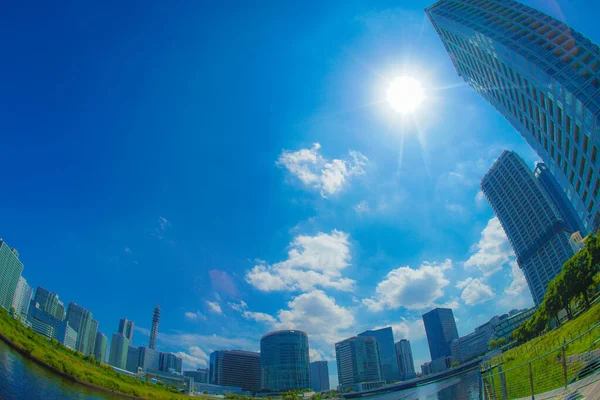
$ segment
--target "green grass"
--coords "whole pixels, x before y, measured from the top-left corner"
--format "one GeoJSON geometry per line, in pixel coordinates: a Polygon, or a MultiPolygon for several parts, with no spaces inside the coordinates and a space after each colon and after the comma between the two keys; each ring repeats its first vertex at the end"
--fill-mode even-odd
{"type": "Polygon", "coordinates": [[[54,340],[50,341],[29,328],[25,328],[20,322],[12,318],[5,310],[0,307],[0,332],[14,344],[25,352],[62,372],[67,375],[75,378],[113,391],[146,399],[172,400],[198,398],[171,392],[163,387],[146,382],[114,372],[111,367],[104,365],[97,365],[93,360],[89,360],[80,353],[72,351],[54,340]]]}
{"type": "MultiPolygon", "coordinates": [[[[574,319],[565,323],[558,328],[541,336],[503,353],[487,362],[487,365],[501,364],[505,377],[508,389],[509,398],[531,396],[531,391],[528,361],[535,360],[531,363],[535,394],[546,392],[564,386],[563,364],[560,358],[560,346],[579,336],[600,321],[600,302],[574,319]]],[[[600,344],[597,340],[600,335],[600,327],[598,326],[590,332],[566,346],[565,351],[566,356],[584,353],[588,351],[600,348],[600,344]]],[[[584,364],[577,362],[567,363],[567,379],[570,380],[584,364]]],[[[494,378],[494,389],[499,396],[501,392],[499,378],[496,374],[494,378]]],[[[494,368],[493,372],[497,373],[498,369],[494,368]]]]}

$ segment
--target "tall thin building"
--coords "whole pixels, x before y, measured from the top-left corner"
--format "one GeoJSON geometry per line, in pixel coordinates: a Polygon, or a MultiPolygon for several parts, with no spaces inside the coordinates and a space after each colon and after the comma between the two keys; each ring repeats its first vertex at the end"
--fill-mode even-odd
{"type": "Polygon", "coordinates": [[[128,349],[129,347],[129,341],[123,334],[119,333],[114,333],[112,336],[110,348],[109,359],[109,365],[125,370],[126,369],[128,349]]]}
{"type": "Polygon", "coordinates": [[[97,331],[93,329],[95,324],[97,330],[97,321],[94,325],[91,312],[71,301],[68,306],[67,316],[66,319],[71,327],[77,332],[77,337],[76,350],[86,355],[92,354],[94,350],[93,345],[93,341],[89,340],[93,330],[94,340],[97,331]],[[90,349],[90,344],[92,345],[90,349]]]}
{"type": "Polygon", "coordinates": [[[154,309],[152,321],[152,324],[149,344],[149,348],[153,350],[155,350],[156,346],[156,340],[158,333],[158,328],[160,320],[160,305],[157,305],[154,309]]]}
{"type": "Polygon", "coordinates": [[[56,306],[56,311],[54,315],[57,320],[62,321],[66,318],[66,311],[64,305],[64,303],[59,300],[56,306]]]}
{"type": "Polygon", "coordinates": [[[328,361],[316,361],[310,363],[310,379],[311,389],[317,393],[331,390],[330,389],[329,372],[328,365],[328,361]]]}
{"type": "Polygon", "coordinates": [[[240,387],[245,391],[249,391],[256,394],[261,388],[261,376],[260,353],[237,350],[219,350],[210,353],[209,383],[217,385],[240,387]]]}
{"type": "Polygon", "coordinates": [[[33,289],[22,276],[19,279],[15,293],[13,297],[12,306],[15,310],[15,314],[23,317],[27,316],[28,311],[32,296],[33,289]]]}
{"type": "Polygon", "coordinates": [[[95,344],[94,349],[94,358],[102,363],[106,363],[106,353],[108,341],[107,337],[101,332],[97,332],[95,344]]]}
{"type": "Polygon", "coordinates": [[[514,152],[504,151],[481,181],[481,188],[490,203],[502,226],[517,257],[517,263],[524,273],[535,304],[540,305],[547,290],[548,283],[562,270],[562,266],[573,254],[569,241],[572,232],[565,222],[544,190],[524,161],[514,152]]]}
{"type": "Polygon", "coordinates": [[[38,286],[35,291],[34,302],[38,303],[38,307],[40,310],[52,315],[56,318],[59,300],[57,294],[49,291],[42,287],[38,286]]]}
{"type": "Polygon", "coordinates": [[[98,326],[99,324],[97,320],[93,319],[92,319],[90,323],[90,326],[88,332],[88,342],[87,347],[90,355],[93,355],[95,350],[95,343],[97,335],[98,330],[98,326]]]}
{"type": "Polygon", "coordinates": [[[124,334],[128,339],[131,345],[132,341],[132,338],[134,330],[134,322],[129,320],[125,318],[121,318],[119,324],[118,332],[124,334]]]}
{"type": "Polygon", "coordinates": [[[454,316],[452,310],[447,308],[437,308],[422,315],[432,361],[437,359],[451,356],[451,345],[452,341],[459,338],[454,316]]]}
{"type": "Polygon", "coordinates": [[[335,344],[339,386],[343,390],[349,389],[362,390],[378,386],[384,384],[384,379],[381,366],[379,346],[377,340],[373,337],[366,336],[362,337],[355,336],[342,341],[335,344]]]}
{"type": "Polygon", "coordinates": [[[416,374],[415,373],[414,364],[410,342],[406,339],[401,339],[400,341],[396,342],[395,346],[398,365],[401,380],[407,380],[415,378],[416,374]]]}
{"type": "Polygon", "coordinates": [[[528,142],[548,167],[571,202],[588,234],[600,221],[600,47],[580,33],[558,20],[530,7],[513,0],[440,0],[425,10],[451,59],[458,74],[505,117],[528,142]]]}
{"type": "Polygon", "coordinates": [[[9,248],[7,244],[0,238],[0,306],[7,310],[11,310],[12,302],[23,268],[23,264],[18,258],[19,254],[15,248],[9,248]]]}
{"type": "Polygon", "coordinates": [[[396,353],[394,345],[394,341],[393,332],[391,327],[381,328],[383,329],[369,330],[358,334],[358,336],[365,336],[374,337],[378,342],[383,376],[385,381],[390,382],[400,380],[400,376],[396,357],[396,353]]]}
{"type": "Polygon", "coordinates": [[[306,333],[298,330],[283,330],[268,333],[262,336],[260,344],[260,355],[262,386],[263,389],[280,392],[295,389],[305,389],[310,386],[309,367],[309,352],[308,337],[306,333]]]}

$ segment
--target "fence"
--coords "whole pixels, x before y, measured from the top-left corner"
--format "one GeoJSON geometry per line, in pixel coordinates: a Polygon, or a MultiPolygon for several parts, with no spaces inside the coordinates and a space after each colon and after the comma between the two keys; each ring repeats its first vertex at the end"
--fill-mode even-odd
{"type": "Polygon", "coordinates": [[[585,386],[600,380],[600,373],[593,373],[598,370],[600,362],[600,321],[596,323],[573,338],[562,338],[563,344],[558,343],[558,338],[553,344],[553,349],[544,348],[539,343],[523,344],[521,354],[506,353],[500,356],[500,361],[494,365],[482,365],[482,398],[486,400],[502,400],[524,398],[551,398],[560,396],[581,386],[585,386]],[[526,362],[513,366],[516,357],[530,359],[526,362]],[[546,393],[557,389],[561,389],[554,393],[546,393]],[[535,396],[545,392],[545,396],[535,396]]]}

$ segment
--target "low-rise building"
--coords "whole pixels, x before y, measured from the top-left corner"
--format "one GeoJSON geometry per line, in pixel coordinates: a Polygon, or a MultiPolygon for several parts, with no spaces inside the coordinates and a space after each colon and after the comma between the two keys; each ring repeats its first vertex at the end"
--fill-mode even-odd
{"type": "Polygon", "coordinates": [[[486,323],[475,328],[474,332],[453,341],[451,346],[452,352],[452,358],[454,362],[463,363],[486,353],[489,348],[489,343],[494,332],[494,326],[498,324],[501,320],[500,317],[495,316],[486,323]]]}
{"type": "Polygon", "coordinates": [[[197,383],[208,383],[209,368],[200,368],[196,370],[190,370],[182,372],[184,376],[186,376],[194,378],[194,382],[197,383]]]}
{"type": "Polygon", "coordinates": [[[533,306],[532,308],[510,315],[506,318],[500,320],[494,327],[494,331],[492,335],[491,340],[497,340],[501,338],[506,338],[507,340],[515,329],[516,329],[532,317],[536,310],[533,306]]]}
{"type": "Polygon", "coordinates": [[[452,363],[452,357],[442,357],[435,360],[432,360],[429,364],[429,369],[432,374],[444,371],[450,368],[452,363]]]}

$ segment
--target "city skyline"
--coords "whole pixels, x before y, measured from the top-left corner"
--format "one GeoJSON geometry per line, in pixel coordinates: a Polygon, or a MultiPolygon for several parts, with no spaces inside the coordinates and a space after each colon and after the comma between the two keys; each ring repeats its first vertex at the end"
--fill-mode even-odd
{"type": "MultiPolygon", "coordinates": [[[[416,368],[430,359],[421,314],[438,306],[455,310],[459,334],[470,332],[491,318],[490,309],[502,313],[534,304],[513,252],[478,183],[504,148],[521,154],[530,170],[542,159],[501,115],[458,77],[424,9],[434,1],[415,1],[408,4],[384,3],[360,2],[341,11],[331,5],[293,10],[282,4],[275,7],[273,21],[249,9],[247,18],[196,7],[163,13],[151,7],[132,24],[119,19],[106,29],[111,10],[74,4],[72,12],[88,15],[89,25],[65,16],[65,27],[74,34],[55,33],[47,21],[14,4],[2,29],[21,38],[6,53],[16,64],[2,66],[7,86],[1,98],[6,110],[5,157],[0,162],[15,195],[0,199],[4,215],[1,235],[19,251],[24,267],[22,274],[32,289],[41,286],[60,295],[64,311],[72,301],[90,311],[109,343],[120,317],[135,321],[133,346],[149,346],[152,328],[150,310],[160,302],[161,316],[156,348],[181,356],[186,370],[208,366],[210,352],[223,349],[259,350],[260,336],[276,329],[306,330],[310,343],[310,360],[329,360],[332,388],[337,381],[334,344],[359,332],[391,326],[396,340],[410,339],[416,368]],[[398,115],[384,102],[387,85],[397,75],[413,75],[423,83],[425,98],[411,120],[398,115]],[[103,48],[98,54],[80,43],[101,39],[103,48]],[[203,41],[214,28],[224,32],[215,44],[203,41]],[[147,28],[157,23],[165,24],[162,38],[147,28]],[[165,47],[160,57],[147,50],[150,43],[165,47]],[[14,65],[45,65],[40,73],[14,65]],[[232,34],[237,28],[252,32],[242,39],[232,34]],[[122,65],[111,62],[113,53],[123,54],[122,65]],[[199,59],[204,48],[214,65],[199,59]],[[248,57],[248,49],[258,49],[258,57],[248,57]],[[36,33],[25,31],[23,26],[36,26],[36,33]],[[291,14],[303,22],[289,24],[291,14]]],[[[533,0],[525,2],[563,21],[598,43],[593,15],[600,12],[599,4],[580,2],[591,12],[576,14],[574,4],[544,4],[533,0]]],[[[64,10],[48,10],[50,19],[63,17],[64,10]]],[[[92,352],[92,337],[88,334],[87,349],[92,352]]],[[[125,5],[121,15],[136,11],[125,5]]]]}

